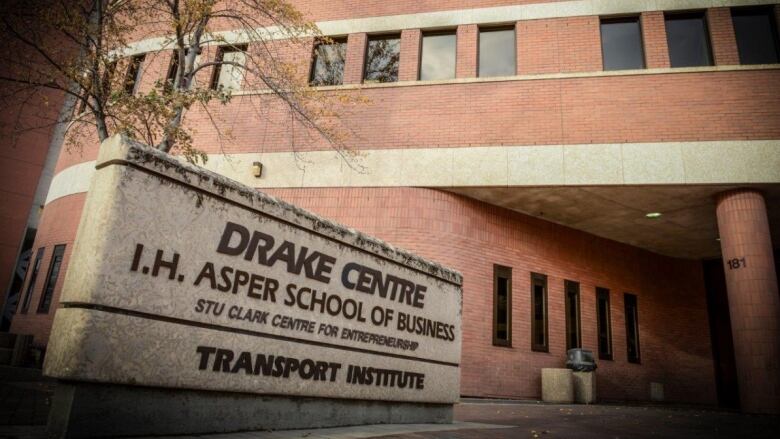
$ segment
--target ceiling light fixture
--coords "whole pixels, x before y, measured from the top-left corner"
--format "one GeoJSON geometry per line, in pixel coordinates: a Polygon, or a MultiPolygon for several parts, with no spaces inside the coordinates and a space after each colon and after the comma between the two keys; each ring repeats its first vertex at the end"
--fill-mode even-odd
{"type": "Polygon", "coordinates": [[[647,213],[645,216],[650,219],[656,219],[661,217],[662,215],[662,213],[658,212],[649,212],[651,213],[647,213]]]}

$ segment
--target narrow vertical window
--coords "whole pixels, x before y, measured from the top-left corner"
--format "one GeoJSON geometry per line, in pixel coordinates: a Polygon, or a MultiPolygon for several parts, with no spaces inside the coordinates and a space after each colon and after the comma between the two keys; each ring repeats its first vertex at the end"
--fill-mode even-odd
{"type": "Polygon", "coordinates": [[[511,294],[512,289],[511,284],[511,268],[497,265],[494,265],[494,296],[493,329],[493,344],[499,346],[511,346],[511,294]]]}
{"type": "Polygon", "coordinates": [[[364,82],[370,83],[375,82],[384,83],[398,81],[398,76],[400,56],[400,35],[369,36],[366,52],[366,58],[364,72],[364,82]]]}
{"type": "Polygon", "coordinates": [[[244,74],[244,67],[246,63],[246,54],[247,46],[242,45],[240,46],[221,46],[218,50],[215,62],[219,63],[215,67],[212,75],[211,88],[215,90],[221,89],[234,91],[240,89],[244,74]]]}
{"type": "Polygon", "coordinates": [[[566,326],[566,343],[567,349],[581,348],[581,334],[580,311],[580,286],[578,282],[564,280],[565,300],[566,326]]]}
{"type": "Polygon", "coordinates": [[[711,66],[713,63],[708,29],[704,12],[695,12],[693,13],[684,13],[666,14],[665,19],[668,46],[671,66],[678,67],[711,66]]]}
{"type": "Polygon", "coordinates": [[[639,331],[638,322],[638,315],[637,298],[634,294],[624,293],[625,317],[628,361],[634,363],[640,363],[639,331]]]}
{"type": "Polygon", "coordinates": [[[780,43],[778,39],[778,33],[772,6],[767,7],[745,8],[732,8],[732,17],[741,64],[769,64],[778,63],[780,56],[780,43]]]}
{"type": "Polygon", "coordinates": [[[609,360],[613,360],[612,349],[610,301],[610,293],[608,289],[602,288],[596,288],[597,302],[597,325],[598,351],[600,359],[609,360]]]}
{"type": "Polygon", "coordinates": [[[549,348],[548,339],[547,297],[547,276],[542,274],[531,273],[531,295],[532,329],[532,351],[548,352],[549,348]]]}
{"type": "Polygon", "coordinates": [[[315,86],[339,85],[343,84],[343,75],[344,71],[347,47],[347,42],[346,38],[340,38],[318,41],[315,45],[309,84],[315,86]]]}
{"type": "Polygon", "coordinates": [[[171,88],[174,86],[178,70],[179,62],[178,55],[178,51],[174,50],[172,53],[171,62],[170,60],[169,66],[166,77],[166,87],[171,88]]]}
{"type": "Polygon", "coordinates": [[[140,82],[142,64],[145,58],[144,54],[131,57],[125,77],[124,86],[125,92],[130,95],[135,93],[140,82]]]}
{"type": "Polygon", "coordinates": [[[37,251],[35,259],[32,268],[30,278],[28,281],[27,287],[24,298],[22,302],[21,313],[27,313],[29,308],[30,303],[36,282],[38,274],[44,253],[45,248],[41,246],[37,251]]]}
{"type": "Polygon", "coordinates": [[[37,313],[48,313],[53,296],[54,289],[58,279],[63,258],[65,249],[65,244],[61,245],[56,245],[54,248],[46,280],[37,311],[37,313]]]}
{"type": "Polygon", "coordinates": [[[645,61],[639,17],[622,17],[624,18],[602,19],[600,27],[603,59],[603,70],[645,69],[645,61]]]}
{"type": "Polygon", "coordinates": [[[480,29],[479,34],[479,49],[478,65],[479,77],[512,76],[516,74],[516,40],[514,27],[508,28],[494,28],[480,29]]]}
{"type": "Polygon", "coordinates": [[[427,33],[422,35],[422,48],[420,68],[420,80],[432,80],[451,79],[455,77],[456,59],[456,34],[453,32],[438,32],[436,33],[427,33]]]}

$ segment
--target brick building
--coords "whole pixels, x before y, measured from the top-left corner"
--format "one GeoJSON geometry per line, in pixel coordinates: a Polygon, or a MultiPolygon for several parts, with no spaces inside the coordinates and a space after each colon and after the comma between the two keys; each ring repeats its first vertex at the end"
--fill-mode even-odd
{"type": "MultiPolygon", "coordinates": [[[[209,115],[193,111],[185,117],[196,129],[195,146],[210,153],[209,168],[290,202],[461,271],[464,276],[462,396],[539,398],[541,367],[562,367],[568,347],[584,347],[597,353],[600,399],[649,400],[651,383],[662,383],[666,401],[741,407],[748,412],[780,412],[780,299],[771,236],[780,237],[780,45],[777,34],[780,5],[762,0],[582,0],[294,1],[331,39],[300,54],[313,85],[323,92],[361,92],[370,102],[343,117],[355,133],[350,145],[361,153],[351,165],[321,142],[292,143],[293,132],[284,128],[285,113],[273,107],[262,121],[253,112],[251,98],[260,92],[240,87],[227,107],[216,109],[228,123],[235,140],[223,146],[214,130],[200,127],[209,115]],[[252,173],[255,161],[264,164],[260,178],[252,173]]],[[[45,345],[68,261],[98,146],[87,143],[79,153],[60,153],[11,332],[32,334],[45,345]]],[[[140,58],[150,42],[137,42],[130,53],[140,61],[139,85],[150,84],[167,68],[169,58],[140,58]]]]}

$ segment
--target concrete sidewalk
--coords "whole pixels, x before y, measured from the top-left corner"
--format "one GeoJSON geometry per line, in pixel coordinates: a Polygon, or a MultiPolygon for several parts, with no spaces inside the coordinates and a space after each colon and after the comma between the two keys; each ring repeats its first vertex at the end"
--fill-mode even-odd
{"type": "MultiPolygon", "coordinates": [[[[463,399],[455,408],[455,424],[440,424],[376,425],[304,430],[248,432],[193,436],[175,436],[215,439],[322,439],[348,438],[422,439],[525,438],[536,439],[571,438],[575,439],[664,438],[696,439],[713,438],[776,438],[780,429],[780,416],[752,416],[723,410],[683,407],[605,404],[593,405],[554,405],[531,401],[463,399]]],[[[0,371],[0,401],[0,438],[37,439],[46,437],[45,424],[49,408],[48,403],[54,383],[30,372],[13,371],[15,380],[0,371]]]]}

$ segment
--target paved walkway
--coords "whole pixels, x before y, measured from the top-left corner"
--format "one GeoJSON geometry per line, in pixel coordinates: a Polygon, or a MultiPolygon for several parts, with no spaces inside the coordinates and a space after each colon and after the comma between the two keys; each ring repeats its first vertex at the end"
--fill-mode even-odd
{"type": "MultiPolygon", "coordinates": [[[[474,400],[465,399],[455,407],[456,424],[439,424],[381,425],[271,432],[248,432],[216,435],[190,436],[205,439],[325,439],[345,438],[349,439],[370,438],[399,439],[469,439],[480,438],[543,439],[566,438],[579,439],[666,438],[694,439],[715,438],[776,438],[780,429],[780,417],[746,415],[734,412],[696,408],[677,408],[665,406],[583,405],[551,405],[528,401],[474,400]]],[[[45,425],[53,383],[38,376],[21,377],[15,372],[15,379],[9,380],[8,369],[0,368],[0,438],[34,439],[45,438],[45,425]]]]}

